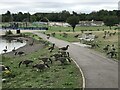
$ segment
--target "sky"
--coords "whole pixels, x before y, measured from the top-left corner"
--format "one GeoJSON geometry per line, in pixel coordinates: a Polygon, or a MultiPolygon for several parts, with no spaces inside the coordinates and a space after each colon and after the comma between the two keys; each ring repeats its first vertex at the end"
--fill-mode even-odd
{"type": "Polygon", "coordinates": [[[66,10],[70,12],[74,11],[78,13],[89,13],[94,11],[98,11],[102,9],[107,10],[118,10],[118,4],[119,0],[0,0],[0,14],[6,13],[7,11],[8,10],[12,12],[12,13],[25,12],[23,13],[31,12],[29,13],[33,14],[37,12],[59,12],[63,10],[66,10]]]}

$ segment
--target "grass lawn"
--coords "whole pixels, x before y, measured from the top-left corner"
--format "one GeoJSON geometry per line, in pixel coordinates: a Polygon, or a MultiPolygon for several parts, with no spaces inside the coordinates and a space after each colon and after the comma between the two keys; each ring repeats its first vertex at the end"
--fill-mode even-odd
{"type": "MultiPolygon", "coordinates": [[[[83,32],[85,33],[92,32],[93,34],[98,36],[98,38],[94,40],[98,42],[95,43],[97,44],[101,47],[100,48],[96,47],[97,48],[93,48],[93,49],[102,53],[105,55],[106,55],[106,52],[103,51],[103,49],[107,44],[111,45],[114,44],[116,49],[117,49],[118,52],[118,31],[119,30],[115,30],[113,29],[118,28],[114,26],[112,29],[113,30],[109,30],[109,27],[104,26],[102,27],[76,27],[75,32],[72,32],[72,28],[70,27],[53,27],[47,31],[43,33],[48,34],[48,33],[50,34],[54,32],[55,32],[56,36],[55,34],[55,38],[61,39],[66,41],[73,42],[77,42],[81,41],[77,38],[75,37],[74,36],[78,34],[82,35],[81,29],[82,30],[87,30],[83,32]],[[117,32],[115,35],[110,36],[105,39],[103,39],[104,34],[104,31],[111,31],[110,32],[110,33],[117,32]],[[65,38],[63,33],[67,33],[67,38],[66,36],[65,38]],[[96,30],[100,29],[99,30],[99,31],[96,30]],[[70,30],[69,32],[67,31],[70,30]],[[103,32],[103,28],[104,30],[103,32]],[[91,30],[93,31],[90,31],[91,30]]],[[[117,57],[116,60],[118,57],[117,55],[117,57]]]]}
{"type": "MultiPolygon", "coordinates": [[[[55,62],[53,58],[52,61],[53,59],[53,64],[49,64],[50,66],[50,68],[46,68],[44,71],[40,72],[41,71],[36,71],[36,69],[33,69],[32,66],[26,67],[23,64],[19,69],[18,65],[21,60],[29,59],[34,60],[34,62],[33,64],[39,63],[40,62],[37,58],[41,56],[41,57],[45,56],[48,57],[52,54],[58,51],[58,48],[55,49],[54,52],[50,53],[48,51],[48,47],[50,46],[45,46],[44,48],[37,50],[39,51],[33,52],[24,56],[18,57],[20,56],[14,57],[4,55],[0,56],[1,58],[2,56],[2,63],[5,65],[10,66],[11,70],[12,70],[12,74],[16,76],[14,77],[6,77],[7,81],[7,82],[2,83],[2,88],[82,88],[82,79],[81,74],[79,70],[73,61],[71,62],[73,63],[69,63],[66,65],[60,65],[60,62],[56,61],[55,62]]],[[[35,35],[34,37],[36,40],[40,38],[35,35]]],[[[32,37],[33,35],[29,33],[25,33],[32,37]]]]}

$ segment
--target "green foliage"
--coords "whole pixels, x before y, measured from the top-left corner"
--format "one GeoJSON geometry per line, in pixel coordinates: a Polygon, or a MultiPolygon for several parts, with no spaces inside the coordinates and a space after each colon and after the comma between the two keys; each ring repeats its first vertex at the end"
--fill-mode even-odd
{"type": "Polygon", "coordinates": [[[73,33],[76,26],[79,22],[79,17],[77,16],[72,16],[68,18],[67,19],[67,23],[69,23],[72,27],[73,29],[73,33]]]}
{"type": "Polygon", "coordinates": [[[2,22],[11,22],[13,19],[10,11],[7,11],[6,13],[2,15],[2,22]]]}
{"type": "Polygon", "coordinates": [[[44,22],[48,22],[50,21],[46,18],[48,17],[44,17],[39,21],[44,22]]]}
{"type": "Polygon", "coordinates": [[[64,10],[58,14],[61,16],[59,16],[59,20],[65,22],[66,22],[67,19],[70,15],[69,11],[64,10]]]}
{"type": "Polygon", "coordinates": [[[119,22],[117,16],[111,16],[109,17],[104,17],[104,21],[105,25],[110,26],[110,27],[115,25],[116,24],[120,23],[119,22]]]}

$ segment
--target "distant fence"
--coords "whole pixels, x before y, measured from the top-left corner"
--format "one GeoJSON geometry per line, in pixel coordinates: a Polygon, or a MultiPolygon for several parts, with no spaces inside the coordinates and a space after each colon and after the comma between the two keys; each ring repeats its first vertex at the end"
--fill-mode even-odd
{"type": "Polygon", "coordinates": [[[16,29],[29,30],[48,30],[48,27],[22,27],[18,28],[6,27],[2,26],[2,29],[11,29],[16,30],[16,29]]]}

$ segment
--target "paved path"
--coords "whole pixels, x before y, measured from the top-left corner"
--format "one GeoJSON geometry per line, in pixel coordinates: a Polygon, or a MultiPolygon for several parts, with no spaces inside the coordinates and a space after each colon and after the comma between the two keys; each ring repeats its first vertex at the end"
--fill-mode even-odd
{"type": "Polygon", "coordinates": [[[77,45],[72,44],[66,41],[61,40],[54,38],[50,37],[50,39],[46,39],[46,35],[40,33],[34,32],[32,32],[43,38],[44,39],[56,44],[56,46],[60,47],[65,46],[69,44],[70,45],[69,49],[70,55],[77,63],[81,68],[83,71],[85,77],[86,87],[87,88],[118,88],[118,63],[105,57],[101,55],[100,55],[94,51],[91,50],[86,48],[81,47],[77,45]]]}

